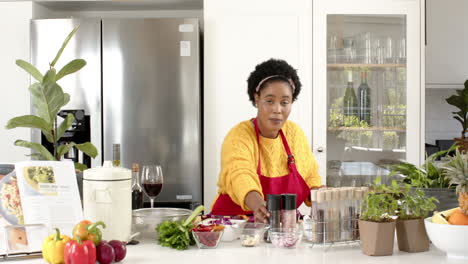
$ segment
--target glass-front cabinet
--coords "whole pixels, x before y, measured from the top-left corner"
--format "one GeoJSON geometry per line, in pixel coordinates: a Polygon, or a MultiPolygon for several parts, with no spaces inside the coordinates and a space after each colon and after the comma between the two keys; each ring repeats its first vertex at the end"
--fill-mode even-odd
{"type": "Polygon", "coordinates": [[[423,142],[421,104],[423,63],[421,55],[424,34],[421,19],[422,0],[352,0],[318,0],[313,5],[313,150],[320,167],[320,173],[328,186],[358,186],[367,185],[379,175],[384,183],[390,181],[389,170],[390,166],[403,160],[416,164],[421,163],[423,142]]]}

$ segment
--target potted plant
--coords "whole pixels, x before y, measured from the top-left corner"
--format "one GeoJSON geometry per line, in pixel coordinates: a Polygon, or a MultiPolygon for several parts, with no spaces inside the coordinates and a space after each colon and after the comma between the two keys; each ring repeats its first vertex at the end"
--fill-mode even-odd
{"type": "Polygon", "coordinates": [[[393,251],[395,227],[395,212],[398,207],[398,201],[397,199],[401,193],[397,182],[393,180],[390,186],[384,184],[380,184],[380,177],[378,177],[374,183],[371,191],[366,194],[363,201],[361,215],[359,221],[359,228],[361,243],[361,249],[364,254],[371,256],[381,256],[392,255],[393,251]]]}
{"type": "Polygon", "coordinates": [[[444,162],[437,162],[436,159],[441,156],[456,149],[456,144],[449,149],[437,152],[427,157],[424,163],[419,167],[407,162],[403,162],[392,166],[391,169],[390,175],[394,175],[398,174],[403,176],[402,180],[404,184],[409,184],[414,188],[420,188],[429,197],[435,197],[439,202],[436,207],[436,211],[443,211],[455,207],[457,204],[457,197],[455,191],[455,189],[450,187],[450,181],[444,173],[443,166],[444,162]]]}
{"type": "Polygon", "coordinates": [[[436,207],[435,202],[438,202],[436,198],[432,197],[427,197],[425,193],[420,188],[412,189],[410,184],[405,184],[402,189],[402,195],[399,201],[399,208],[397,211],[397,219],[396,226],[399,251],[412,252],[423,252],[429,250],[429,239],[427,235],[424,223],[424,219],[428,216],[429,212],[433,211],[436,207]]]}
{"type": "Polygon", "coordinates": [[[455,155],[448,160],[450,161],[446,163],[443,168],[446,176],[450,181],[450,185],[456,185],[456,193],[458,194],[458,198],[459,206],[463,214],[468,216],[468,151],[463,153],[457,149],[455,155]]]}
{"type": "Polygon", "coordinates": [[[453,117],[460,122],[462,126],[461,137],[459,138],[455,138],[455,140],[460,147],[461,151],[468,152],[468,138],[464,136],[468,131],[468,80],[466,80],[464,84],[464,89],[460,90],[456,90],[456,94],[451,96],[446,99],[447,103],[456,107],[460,110],[456,112],[451,112],[455,115],[453,117]]]}
{"type": "MultiPolygon", "coordinates": [[[[20,140],[16,140],[14,144],[18,146],[32,149],[32,158],[40,160],[54,160],[58,161],[73,147],[75,147],[89,156],[95,158],[98,153],[96,147],[89,142],[78,144],[71,142],[69,144],[58,146],[57,142],[74,122],[74,116],[70,113],[59,125],[57,121],[57,112],[70,101],[70,95],[64,92],[62,88],[57,82],[64,77],[78,71],[86,65],[86,61],[82,59],[74,59],[57,72],[55,66],[62,53],[69,41],[78,29],[77,26],[66,38],[57,54],[51,63],[49,68],[43,76],[37,68],[23,60],[17,60],[16,64],[30,74],[35,81],[29,88],[36,114],[19,116],[9,120],[5,129],[11,129],[19,127],[40,129],[45,137],[53,146],[53,153],[50,153],[42,144],[20,140]]],[[[84,164],[79,163],[75,163],[75,167],[79,172],[87,168],[84,164]]]]}

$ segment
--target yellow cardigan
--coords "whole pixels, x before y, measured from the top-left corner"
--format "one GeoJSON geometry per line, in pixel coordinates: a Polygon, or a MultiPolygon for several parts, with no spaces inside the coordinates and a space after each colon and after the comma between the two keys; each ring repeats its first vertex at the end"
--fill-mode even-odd
{"type": "MultiPolygon", "coordinates": [[[[263,195],[259,178],[257,174],[258,158],[258,146],[254,126],[250,120],[242,122],[230,130],[223,142],[221,156],[221,170],[218,181],[218,194],[228,194],[235,203],[241,206],[243,210],[251,210],[245,207],[244,202],[246,195],[251,191],[256,191],[263,195]]],[[[288,120],[283,126],[283,131],[295,160],[298,171],[310,188],[321,186],[321,178],[318,173],[318,167],[304,133],[300,127],[293,122],[288,120]]],[[[267,138],[260,136],[261,175],[268,177],[277,177],[286,175],[290,172],[287,163],[287,155],[280,136],[274,139],[267,138]]]]}

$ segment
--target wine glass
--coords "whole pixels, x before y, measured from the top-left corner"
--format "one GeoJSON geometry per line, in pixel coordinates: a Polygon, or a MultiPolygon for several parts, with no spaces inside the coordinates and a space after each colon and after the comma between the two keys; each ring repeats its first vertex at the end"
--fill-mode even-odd
{"type": "Polygon", "coordinates": [[[142,171],[142,181],[141,181],[146,194],[150,199],[151,204],[151,208],[153,208],[154,203],[154,199],[158,196],[162,189],[163,181],[163,176],[162,169],[160,165],[144,165],[142,171]]]}

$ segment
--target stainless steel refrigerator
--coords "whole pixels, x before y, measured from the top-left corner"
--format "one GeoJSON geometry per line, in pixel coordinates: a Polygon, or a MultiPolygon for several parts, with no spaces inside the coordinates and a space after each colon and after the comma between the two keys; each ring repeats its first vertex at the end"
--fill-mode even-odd
{"type": "MultiPolygon", "coordinates": [[[[186,204],[195,205],[202,202],[202,165],[200,53],[200,39],[198,19],[188,18],[159,18],[157,19],[51,19],[31,20],[31,62],[42,71],[47,70],[49,63],[54,57],[64,39],[73,28],[80,24],[79,29],[65,50],[57,65],[57,70],[74,58],[84,58],[88,63],[82,70],[59,81],[65,92],[71,94],[71,102],[64,108],[72,110],[83,110],[88,124],[86,128],[90,141],[100,150],[97,158],[91,161],[93,167],[98,166],[105,160],[112,160],[112,144],[120,144],[122,166],[130,169],[133,162],[141,164],[162,164],[164,179],[163,190],[156,199],[156,204],[168,206],[186,204]]],[[[35,131],[32,138],[37,142],[41,141],[40,132],[35,131]]]]}

